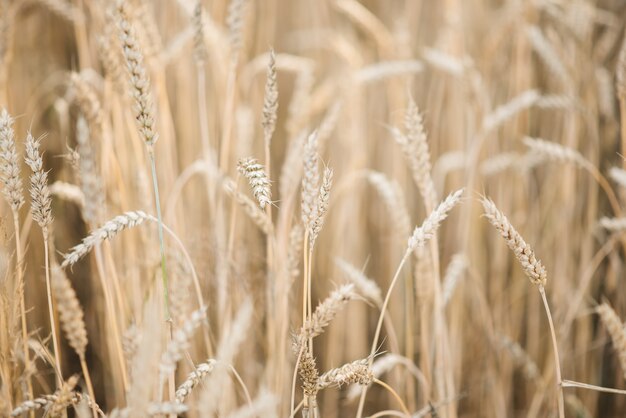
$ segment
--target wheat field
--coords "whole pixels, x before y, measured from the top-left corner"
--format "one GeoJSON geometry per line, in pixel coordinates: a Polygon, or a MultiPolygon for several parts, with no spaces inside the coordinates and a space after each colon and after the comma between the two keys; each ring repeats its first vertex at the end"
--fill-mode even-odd
{"type": "Polygon", "coordinates": [[[625,1],[605,0],[0,0],[0,275],[0,417],[443,417],[626,417],[626,95],[625,1]]]}

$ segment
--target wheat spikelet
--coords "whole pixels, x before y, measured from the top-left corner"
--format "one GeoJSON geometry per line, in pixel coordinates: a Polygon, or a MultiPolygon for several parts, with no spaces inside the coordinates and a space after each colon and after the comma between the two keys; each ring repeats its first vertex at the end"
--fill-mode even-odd
{"type": "Polygon", "coordinates": [[[405,61],[385,61],[366,66],[358,70],[354,75],[355,82],[361,84],[371,83],[385,79],[401,75],[419,73],[423,71],[424,67],[421,61],[417,60],[407,60],[405,61]]]}
{"type": "Polygon", "coordinates": [[[527,90],[512,99],[506,103],[497,107],[494,111],[487,115],[483,120],[483,131],[488,132],[500,126],[521,112],[536,104],[540,97],[539,91],[534,90],[527,90]]]}
{"type": "Polygon", "coordinates": [[[313,357],[309,348],[305,348],[301,357],[298,370],[301,378],[304,396],[310,398],[315,398],[318,391],[318,386],[317,386],[319,375],[316,364],[315,358],[313,357]]]}
{"type": "Polygon", "coordinates": [[[309,135],[304,146],[303,161],[303,171],[301,200],[302,222],[306,229],[311,233],[317,214],[318,207],[317,202],[319,179],[319,174],[317,146],[317,132],[315,131],[309,135]]]}
{"type": "Polygon", "coordinates": [[[613,180],[616,183],[621,187],[626,188],[626,170],[621,169],[617,167],[612,167],[609,171],[609,175],[613,180]]]}
{"type": "Polygon", "coordinates": [[[604,217],[600,219],[599,224],[602,228],[606,229],[612,232],[620,232],[626,230],[626,218],[612,218],[604,217]]]}
{"type": "Polygon", "coordinates": [[[177,402],[166,402],[154,403],[155,402],[148,404],[147,412],[149,416],[175,415],[176,416],[184,413],[188,411],[188,406],[184,405],[177,402]]]}
{"type": "Polygon", "coordinates": [[[251,404],[245,405],[228,415],[228,418],[254,418],[259,417],[264,418],[277,417],[276,409],[277,403],[277,398],[266,390],[262,389],[260,392],[251,404]]]}
{"type": "Polygon", "coordinates": [[[150,82],[144,67],[144,60],[135,31],[130,22],[126,8],[126,2],[119,2],[117,9],[117,24],[119,36],[122,46],[123,54],[126,64],[129,76],[129,81],[130,87],[134,101],[134,106],[135,118],[140,134],[148,146],[152,146],[158,139],[158,135],[155,130],[154,124],[153,107],[150,82]]]}
{"type": "Polygon", "coordinates": [[[3,193],[12,210],[16,212],[24,203],[23,189],[20,174],[20,169],[18,157],[15,147],[15,143],[13,125],[13,120],[5,108],[0,111],[0,180],[3,186],[3,193]]]}
{"type": "Polygon", "coordinates": [[[278,104],[278,91],[276,67],[274,50],[270,49],[269,58],[265,88],[265,92],[262,115],[262,125],[264,129],[264,143],[269,144],[275,130],[277,118],[278,104]]]}
{"type": "Polygon", "coordinates": [[[184,351],[189,348],[191,341],[190,341],[196,331],[206,320],[206,308],[203,307],[193,312],[189,318],[183,323],[182,327],[177,329],[168,345],[166,350],[162,355],[159,367],[162,382],[164,382],[168,375],[176,371],[176,363],[182,358],[184,351]]]}
{"type": "Polygon", "coordinates": [[[228,27],[228,31],[231,54],[231,59],[234,61],[238,61],[238,57],[243,44],[243,39],[242,37],[245,14],[248,0],[231,0],[229,3],[226,21],[228,27]]]}
{"type": "Polygon", "coordinates": [[[626,331],[625,331],[621,320],[614,310],[611,307],[608,303],[603,303],[596,308],[597,311],[603,323],[610,335],[613,342],[613,346],[618,354],[620,364],[624,377],[626,377],[626,331]]]}
{"type": "Polygon", "coordinates": [[[207,362],[197,365],[195,370],[191,372],[183,383],[179,385],[175,393],[176,398],[177,402],[182,403],[184,402],[186,398],[190,395],[194,388],[202,382],[206,376],[210,374],[213,370],[217,361],[213,359],[209,359],[207,362]]]}
{"type": "Polygon", "coordinates": [[[529,26],[527,29],[527,36],[533,48],[538,55],[552,74],[561,80],[566,87],[571,86],[571,78],[567,70],[559,58],[559,54],[544,35],[540,28],[536,26],[529,26]]]}
{"type": "Polygon", "coordinates": [[[64,254],[64,260],[60,267],[65,268],[74,264],[91,251],[97,245],[112,238],[120,232],[125,229],[131,228],[141,224],[145,221],[153,218],[142,211],[129,211],[110,220],[83,239],[81,243],[73,247],[68,254],[64,254]]]}
{"type": "Polygon", "coordinates": [[[508,246],[514,253],[528,277],[532,283],[541,286],[545,286],[547,279],[547,273],[541,261],[536,258],[532,249],[510,223],[504,214],[501,213],[490,199],[483,198],[482,203],[485,211],[484,215],[489,221],[500,233],[505,240],[508,246]]]}
{"type": "Polygon", "coordinates": [[[346,275],[348,279],[355,287],[360,294],[377,305],[377,306],[381,306],[383,302],[382,295],[382,291],[375,281],[367,277],[359,270],[349,263],[342,259],[335,259],[335,263],[346,275]]]}
{"type": "Polygon", "coordinates": [[[44,231],[44,235],[47,234],[47,231],[52,222],[51,203],[50,192],[48,186],[48,178],[47,173],[43,169],[43,161],[39,151],[40,141],[34,139],[30,132],[28,132],[26,142],[26,155],[25,160],[27,164],[31,169],[33,173],[30,178],[31,187],[30,189],[32,212],[33,218],[44,231]]]}
{"type": "Polygon", "coordinates": [[[442,221],[447,217],[450,210],[459,202],[464,189],[460,189],[452,193],[441,202],[438,207],[433,210],[423,222],[421,226],[416,227],[412,235],[408,241],[408,247],[410,251],[416,251],[416,250],[424,247],[426,243],[434,236],[442,221]]]}
{"type": "Polygon", "coordinates": [[[263,165],[253,158],[243,158],[238,163],[238,170],[248,181],[253,191],[254,196],[258,201],[261,209],[265,209],[266,205],[271,205],[271,188],[270,181],[267,176],[263,165]]]}
{"type": "Polygon", "coordinates": [[[374,186],[381,197],[385,206],[390,214],[397,235],[404,238],[410,234],[411,226],[410,216],[407,211],[403,193],[399,184],[395,181],[390,180],[382,173],[374,171],[368,171],[367,176],[368,181],[374,186]]]}
{"type": "Polygon", "coordinates": [[[84,195],[79,187],[69,183],[60,181],[55,181],[49,188],[51,195],[59,197],[61,199],[74,203],[79,206],[84,206],[84,195]]]}
{"type": "MultiPolygon", "coordinates": [[[[34,399],[25,401],[13,409],[11,413],[11,417],[18,417],[30,411],[34,411],[42,409],[49,409],[54,404],[59,402],[59,394],[52,394],[50,395],[43,395],[34,399]]],[[[86,395],[75,392],[74,391],[68,404],[75,405],[84,400],[86,400],[89,407],[91,407],[93,403],[91,399],[86,395]]],[[[99,406],[95,404],[98,415],[102,417],[106,416],[99,406]]]]}
{"type": "Polygon", "coordinates": [[[98,172],[96,158],[92,149],[90,139],[89,128],[85,119],[80,115],[77,120],[76,129],[77,149],[80,156],[79,161],[78,177],[80,181],[81,190],[84,196],[83,215],[85,220],[92,225],[96,225],[100,222],[103,208],[105,204],[103,187],[98,172]]]}
{"type": "Polygon", "coordinates": [[[414,180],[425,202],[427,208],[434,207],[437,199],[433,181],[431,175],[431,160],[426,133],[423,124],[423,120],[415,103],[410,97],[405,114],[405,123],[406,134],[401,133],[398,129],[392,129],[393,136],[397,143],[401,146],[409,165],[414,180]]]}
{"type": "Polygon", "coordinates": [[[498,335],[498,339],[497,344],[506,349],[510,354],[514,362],[517,367],[522,367],[524,375],[527,379],[535,381],[541,378],[539,369],[535,362],[531,359],[527,352],[516,342],[504,335],[498,335]]]}
{"type": "Polygon", "coordinates": [[[217,350],[217,360],[225,364],[231,364],[241,345],[246,338],[250,325],[252,319],[253,309],[252,303],[250,299],[246,299],[241,305],[234,320],[221,340],[217,350]]]}
{"type": "Polygon", "coordinates": [[[205,25],[203,15],[202,0],[197,0],[194,9],[192,18],[193,34],[194,58],[198,64],[203,64],[206,60],[208,55],[205,43],[205,25]]]}
{"type": "Polygon", "coordinates": [[[313,338],[321,334],[334,318],[341,309],[351,300],[355,298],[354,287],[353,283],[342,286],[335,290],[321,303],[317,306],[310,319],[305,322],[300,331],[299,338],[299,343],[308,339],[313,338]]]}
{"type": "Polygon", "coordinates": [[[454,76],[459,77],[463,75],[466,70],[467,63],[460,59],[449,54],[442,50],[430,48],[423,48],[422,55],[423,59],[430,65],[439,70],[454,76]]]}
{"type": "Polygon", "coordinates": [[[319,377],[318,384],[318,389],[320,390],[332,387],[340,387],[345,384],[357,384],[366,386],[372,383],[375,378],[369,365],[369,359],[360,359],[337,368],[330,370],[319,377]]]}
{"type": "Polygon", "coordinates": [[[54,266],[51,271],[52,282],[51,282],[55,297],[57,309],[58,310],[61,324],[66,334],[67,339],[70,345],[81,359],[84,359],[86,347],[88,343],[87,334],[83,318],[84,314],[73,288],[70,282],[63,271],[59,267],[54,266]]]}
{"type": "Polygon", "coordinates": [[[291,229],[289,235],[289,245],[287,259],[287,265],[289,276],[292,281],[300,276],[300,264],[304,241],[303,228],[301,224],[296,224],[291,229]]]}
{"type": "Polygon", "coordinates": [[[135,356],[140,343],[142,338],[141,330],[133,323],[125,330],[122,336],[122,348],[126,364],[130,367],[132,360],[135,356]]]}
{"type": "Polygon", "coordinates": [[[449,302],[452,297],[457,284],[468,264],[467,258],[462,252],[454,255],[446,270],[442,287],[442,296],[444,307],[449,302]]]}
{"type": "Polygon", "coordinates": [[[313,247],[318,236],[322,228],[328,207],[333,178],[333,170],[327,167],[324,171],[322,180],[322,184],[320,188],[317,203],[316,215],[309,235],[310,245],[311,249],[313,247]]]}
{"type": "Polygon", "coordinates": [[[237,191],[236,183],[232,179],[224,178],[222,182],[224,191],[239,204],[254,223],[266,234],[270,234],[273,230],[273,226],[266,212],[262,211],[256,203],[243,194],[237,191]]]}
{"type": "Polygon", "coordinates": [[[103,130],[103,116],[100,102],[92,86],[78,73],[72,73],[70,77],[75,96],[75,100],[88,122],[92,129],[96,130],[96,135],[99,137],[103,130]]]}
{"type": "Polygon", "coordinates": [[[565,163],[566,162],[575,164],[583,168],[588,168],[593,165],[587,160],[577,151],[571,148],[552,142],[537,138],[524,137],[523,142],[532,152],[540,156],[542,156],[554,161],[565,163]]]}
{"type": "Polygon", "coordinates": [[[69,405],[71,405],[75,395],[73,391],[75,387],[78,382],[78,377],[79,376],[75,375],[70,377],[67,381],[62,384],[61,388],[55,392],[56,398],[49,408],[49,412],[50,416],[55,417],[59,417],[66,410],[69,405]]]}

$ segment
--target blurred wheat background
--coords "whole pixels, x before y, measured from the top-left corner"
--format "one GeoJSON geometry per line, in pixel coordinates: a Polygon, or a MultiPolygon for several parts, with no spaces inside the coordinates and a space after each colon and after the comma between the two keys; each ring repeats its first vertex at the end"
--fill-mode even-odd
{"type": "Polygon", "coordinates": [[[625,274],[626,236],[626,50],[623,46],[626,2],[615,0],[229,0],[0,0],[0,179],[4,196],[0,208],[0,416],[221,417],[617,417],[626,415],[626,287],[625,274]]]}

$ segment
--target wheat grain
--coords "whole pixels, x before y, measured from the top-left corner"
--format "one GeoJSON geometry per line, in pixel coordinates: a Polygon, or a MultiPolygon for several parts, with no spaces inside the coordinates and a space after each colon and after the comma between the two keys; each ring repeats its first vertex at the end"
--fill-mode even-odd
{"type": "Polygon", "coordinates": [[[459,202],[464,190],[465,189],[459,189],[446,197],[428,216],[418,228],[417,226],[408,241],[408,248],[411,252],[424,247],[426,243],[434,236],[442,221],[447,217],[450,210],[459,202]]]}
{"type": "Polygon", "coordinates": [[[117,24],[119,36],[122,46],[123,54],[128,72],[129,76],[129,83],[134,101],[134,108],[135,118],[140,134],[148,146],[153,146],[158,139],[158,135],[155,130],[155,124],[150,81],[144,66],[144,58],[137,39],[136,32],[131,23],[128,14],[126,2],[119,2],[117,9],[117,24]]]}
{"type": "Polygon", "coordinates": [[[125,229],[131,228],[139,225],[152,217],[141,211],[129,211],[112,219],[99,228],[95,230],[83,239],[81,243],[73,247],[70,252],[64,255],[64,260],[60,267],[65,268],[74,264],[91,251],[95,246],[100,244],[106,240],[109,240],[125,229]]]}
{"type": "Polygon", "coordinates": [[[320,390],[332,387],[340,387],[345,384],[358,384],[364,386],[371,384],[374,380],[374,376],[369,365],[369,359],[360,359],[337,368],[330,370],[319,377],[318,384],[318,389],[320,390]]]}
{"type": "Polygon", "coordinates": [[[209,359],[207,362],[197,365],[195,370],[190,373],[182,384],[180,384],[175,393],[176,398],[177,402],[182,403],[184,402],[186,398],[190,395],[194,388],[202,382],[206,376],[208,376],[213,370],[217,361],[213,359],[209,359]]]}
{"type": "Polygon", "coordinates": [[[276,127],[278,106],[278,90],[276,68],[274,49],[270,49],[269,58],[265,88],[265,92],[262,115],[262,124],[264,131],[264,142],[269,145],[270,142],[276,127]]]}
{"type": "Polygon", "coordinates": [[[159,367],[161,380],[163,383],[170,373],[174,373],[176,369],[176,364],[182,357],[184,353],[190,346],[192,337],[196,331],[206,320],[206,308],[202,307],[192,313],[190,317],[183,323],[182,327],[178,328],[175,332],[165,351],[162,355],[159,367]]]}
{"type": "Polygon", "coordinates": [[[382,293],[380,288],[375,281],[365,276],[364,273],[356,268],[351,264],[342,259],[335,259],[335,263],[346,275],[348,279],[355,287],[358,292],[367,299],[373,302],[378,306],[381,306],[383,301],[382,297],[382,293]]]}
{"type": "Polygon", "coordinates": [[[541,261],[536,258],[532,249],[510,223],[504,214],[498,210],[493,201],[483,197],[482,202],[485,211],[484,215],[502,236],[505,240],[508,246],[514,253],[531,282],[536,285],[545,286],[547,279],[547,273],[541,261]]]}
{"type": "Polygon", "coordinates": [[[611,307],[608,303],[603,303],[596,308],[597,311],[604,325],[612,338],[614,348],[618,354],[619,360],[623,375],[626,377],[626,331],[625,331],[621,320],[614,310],[611,307]]]}
{"type": "Polygon", "coordinates": [[[263,165],[253,158],[245,158],[238,161],[238,170],[248,181],[253,191],[254,196],[258,200],[260,208],[264,210],[267,205],[271,205],[271,186],[263,165]]]}
{"type": "Polygon", "coordinates": [[[317,203],[317,208],[315,212],[316,215],[312,225],[309,237],[310,244],[310,248],[313,247],[318,236],[321,231],[328,208],[333,178],[333,170],[327,167],[326,167],[323,174],[321,187],[320,188],[317,203]]]}
{"type": "Polygon", "coordinates": [[[33,138],[32,134],[28,131],[26,142],[26,154],[25,161],[32,171],[30,179],[30,189],[32,212],[33,218],[44,231],[45,236],[53,220],[51,210],[51,201],[50,192],[48,186],[48,175],[43,169],[43,161],[39,151],[40,141],[33,138]]]}
{"type": "Polygon", "coordinates": [[[83,311],[77,298],[76,294],[64,272],[60,268],[55,266],[51,272],[52,281],[51,282],[57,304],[56,304],[61,324],[66,334],[67,339],[70,345],[81,359],[84,359],[86,347],[88,343],[87,334],[83,317],[84,317],[83,311]]]}
{"type": "Polygon", "coordinates": [[[20,173],[19,158],[15,148],[15,142],[13,126],[13,120],[5,108],[0,111],[0,180],[3,186],[3,193],[12,210],[16,213],[24,203],[23,188],[20,173]]]}

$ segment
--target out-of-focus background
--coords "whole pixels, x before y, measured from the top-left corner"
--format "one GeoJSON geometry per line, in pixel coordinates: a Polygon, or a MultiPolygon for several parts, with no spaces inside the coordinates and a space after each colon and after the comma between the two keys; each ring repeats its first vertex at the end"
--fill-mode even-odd
{"type": "Polygon", "coordinates": [[[0,211],[0,415],[89,416],[100,411],[111,416],[321,416],[542,417],[619,417],[626,411],[626,395],[600,390],[626,390],[626,285],[624,281],[626,186],[626,58],[621,58],[626,2],[614,0],[447,0],[443,1],[269,0],[194,1],[190,0],[0,0],[0,141],[0,175],[6,196],[0,211]],[[491,198],[547,269],[545,292],[555,329],[552,333],[539,287],[530,282],[518,260],[530,254],[512,250],[483,214],[481,197],[491,198]],[[464,194],[421,249],[407,252],[407,240],[448,194],[462,188],[464,194]],[[43,166],[32,184],[25,160],[27,131],[39,140],[43,166]],[[37,216],[39,201],[51,201],[52,222],[42,228],[37,216]],[[318,321],[314,339],[303,338],[303,323],[318,321]],[[21,191],[26,204],[12,206],[10,191],[21,191]],[[84,254],[73,247],[94,230],[84,254]]]}

